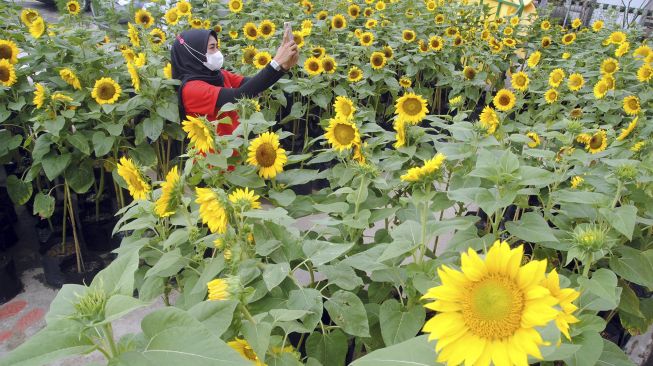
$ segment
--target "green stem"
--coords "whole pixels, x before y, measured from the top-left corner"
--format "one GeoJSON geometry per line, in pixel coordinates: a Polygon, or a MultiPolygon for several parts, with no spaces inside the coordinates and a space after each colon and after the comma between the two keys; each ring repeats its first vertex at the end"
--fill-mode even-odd
{"type": "Polygon", "coordinates": [[[108,342],[110,347],[112,357],[117,357],[119,353],[113,337],[112,327],[110,323],[109,324],[105,324],[103,327],[103,331],[108,342]]]}
{"type": "Polygon", "coordinates": [[[584,264],[583,273],[582,272],[583,277],[588,278],[589,278],[589,272],[593,259],[593,253],[589,253],[589,257],[588,261],[584,264]]]}
{"type": "Polygon", "coordinates": [[[254,324],[256,324],[257,323],[251,314],[246,307],[242,304],[239,305],[239,306],[243,315],[250,321],[254,324]]]}

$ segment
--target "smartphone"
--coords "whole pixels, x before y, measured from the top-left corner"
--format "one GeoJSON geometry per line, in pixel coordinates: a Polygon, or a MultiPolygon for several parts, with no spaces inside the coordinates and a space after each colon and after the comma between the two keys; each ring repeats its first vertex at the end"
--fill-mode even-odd
{"type": "Polygon", "coordinates": [[[291,22],[284,22],[284,32],[288,32],[289,38],[290,40],[294,41],[294,37],[292,31],[292,27],[291,22]]]}

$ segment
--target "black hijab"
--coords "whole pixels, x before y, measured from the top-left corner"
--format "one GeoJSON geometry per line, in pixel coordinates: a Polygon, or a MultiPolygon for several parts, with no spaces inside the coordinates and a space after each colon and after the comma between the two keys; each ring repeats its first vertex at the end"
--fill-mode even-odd
{"type": "Polygon", "coordinates": [[[186,118],[186,113],[183,106],[182,95],[183,88],[188,81],[195,80],[201,80],[216,86],[223,86],[224,82],[221,70],[212,71],[202,64],[206,59],[207,46],[210,35],[218,39],[216,32],[212,30],[194,29],[190,29],[182,32],[173,43],[171,50],[172,78],[182,81],[178,88],[178,104],[181,121],[186,118]],[[189,51],[182,42],[189,46],[198,52],[189,51]]]}

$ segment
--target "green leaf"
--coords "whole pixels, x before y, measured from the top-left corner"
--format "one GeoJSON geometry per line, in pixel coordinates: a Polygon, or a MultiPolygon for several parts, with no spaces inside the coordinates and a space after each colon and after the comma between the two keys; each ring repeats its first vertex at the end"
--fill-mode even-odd
{"type": "Polygon", "coordinates": [[[47,218],[51,217],[54,211],[55,203],[55,199],[51,195],[47,195],[39,191],[35,196],[34,201],[33,214],[38,215],[42,218],[47,218]]]}
{"type": "Polygon", "coordinates": [[[604,268],[600,268],[592,274],[592,278],[588,279],[584,277],[578,277],[578,282],[581,287],[580,291],[581,295],[579,301],[580,308],[584,307],[590,310],[604,311],[616,308],[619,302],[621,293],[621,288],[617,287],[617,276],[611,271],[604,268]]]}
{"type": "Polygon", "coordinates": [[[365,285],[362,280],[355,272],[352,267],[343,263],[339,263],[334,265],[328,265],[318,266],[318,271],[326,276],[330,283],[334,284],[345,290],[353,290],[357,287],[365,285]]]}
{"type": "Polygon", "coordinates": [[[72,190],[77,193],[84,193],[88,191],[95,181],[95,177],[92,166],[93,162],[87,159],[83,163],[69,166],[64,172],[64,176],[67,182],[72,190]]]}
{"type": "Polygon", "coordinates": [[[609,198],[605,195],[600,193],[594,192],[581,191],[573,190],[560,190],[552,193],[551,198],[554,202],[560,202],[573,203],[595,205],[600,205],[607,204],[609,198]]]}
{"type": "Polygon", "coordinates": [[[89,156],[91,151],[88,143],[88,139],[80,132],[74,134],[68,135],[66,138],[67,141],[85,155],[89,156]]]}
{"type": "Polygon", "coordinates": [[[319,211],[325,213],[344,213],[348,211],[349,207],[349,205],[345,202],[332,202],[334,203],[324,204],[314,204],[314,208],[319,211]]]}
{"type": "Polygon", "coordinates": [[[265,357],[269,344],[271,331],[273,327],[270,323],[263,322],[253,323],[247,320],[242,323],[241,330],[245,338],[261,362],[265,362],[265,357]]]}
{"type": "Polygon", "coordinates": [[[296,198],[296,194],[292,190],[288,189],[280,192],[271,189],[268,194],[269,194],[270,199],[276,201],[276,204],[283,207],[290,205],[296,198]]]}
{"type": "Polygon", "coordinates": [[[163,130],[164,120],[158,116],[154,115],[144,119],[142,122],[143,131],[148,138],[154,141],[158,138],[163,130]]]}
{"type": "Polygon", "coordinates": [[[290,272],[290,267],[289,263],[280,263],[276,264],[266,264],[263,273],[263,279],[265,283],[268,290],[271,290],[276,287],[287,277],[290,272]]]}
{"type": "Polygon", "coordinates": [[[606,208],[601,208],[599,212],[613,228],[625,236],[630,240],[632,240],[634,230],[637,216],[637,208],[631,204],[610,209],[606,208]]]}
{"type": "Polygon", "coordinates": [[[156,108],[156,113],[160,116],[166,120],[176,123],[180,122],[179,116],[179,112],[178,107],[176,103],[163,103],[156,108]]]}
{"type": "Polygon", "coordinates": [[[309,336],[306,342],[306,351],[308,356],[313,358],[320,362],[323,365],[345,365],[345,358],[347,354],[347,337],[341,330],[336,329],[326,334],[315,332],[309,336]]]}
{"type": "Polygon", "coordinates": [[[232,321],[235,309],[238,304],[237,300],[225,300],[221,301],[204,301],[195,305],[188,310],[188,313],[205,325],[205,326],[214,336],[219,337],[227,330],[232,321]]]}
{"type": "Polygon", "coordinates": [[[301,169],[295,169],[284,171],[277,176],[276,179],[279,183],[285,184],[287,186],[291,186],[304,184],[314,180],[319,177],[319,173],[317,170],[301,169]]]}
{"type": "Polygon", "coordinates": [[[31,183],[25,182],[14,175],[11,175],[6,178],[7,192],[11,199],[15,204],[22,205],[26,203],[31,197],[33,192],[33,187],[31,183]]]}
{"type": "Polygon", "coordinates": [[[542,216],[534,212],[527,212],[516,222],[507,222],[505,225],[507,230],[513,235],[525,241],[534,243],[549,242],[558,242],[558,239],[554,235],[552,230],[542,216]]]}
{"type": "Polygon", "coordinates": [[[353,247],[354,243],[347,243],[343,244],[339,243],[331,243],[326,241],[314,240],[306,240],[302,248],[307,258],[309,258],[312,263],[317,266],[327,263],[332,260],[337,258],[345,253],[353,247]]]}
{"type": "Polygon", "coordinates": [[[301,318],[303,324],[309,329],[314,329],[321,318],[323,313],[323,307],[322,296],[320,292],[314,289],[308,288],[302,288],[290,291],[287,302],[287,308],[291,310],[303,310],[311,312],[301,318]]]}
{"type": "Polygon", "coordinates": [[[265,186],[264,180],[259,177],[256,172],[252,167],[244,166],[237,166],[234,171],[229,174],[224,174],[227,180],[230,184],[241,187],[258,188],[265,186]]]}
{"type": "Polygon", "coordinates": [[[617,255],[613,255],[610,259],[610,267],[616,274],[629,281],[653,289],[653,248],[643,252],[627,246],[622,246],[615,249],[617,255]]]}
{"type": "Polygon", "coordinates": [[[95,153],[95,157],[102,157],[109,153],[113,147],[115,141],[115,137],[110,135],[107,136],[103,131],[98,131],[93,134],[92,139],[93,146],[95,153]]]}
{"type": "Polygon", "coordinates": [[[221,255],[220,257],[210,258],[205,259],[205,264],[201,274],[197,282],[194,287],[190,291],[190,295],[197,294],[201,301],[205,296],[208,290],[207,283],[214,279],[225,267],[225,263],[224,259],[221,255]]]}
{"type": "Polygon", "coordinates": [[[58,321],[68,317],[75,312],[74,304],[77,302],[80,296],[84,296],[88,289],[86,286],[74,284],[65,284],[57,293],[50,305],[49,311],[45,316],[45,320],[48,325],[52,325],[58,321]]]}
{"type": "Polygon", "coordinates": [[[244,358],[212,333],[197,320],[185,311],[171,306],[148,314],[140,323],[148,344],[142,353],[149,361],[153,362],[158,366],[174,366],[183,365],[206,366],[220,365],[251,366],[251,362],[244,358]]]}
{"type": "Polygon", "coordinates": [[[102,324],[111,322],[118,319],[127,314],[135,310],[149,305],[148,303],[135,298],[131,296],[117,294],[110,297],[106,303],[105,312],[105,318],[102,324]]]}
{"type": "Polygon", "coordinates": [[[147,271],[145,278],[152,276],[156,276],[163,277],[172,276],[179,272],[186,264],[190,260],[182,256],[179,248],[175,248],[174,250],[164,253],[154,266],[147,271]]]}
{"type": "Polygon", "coordinates": [[[384,251],[382,255],[377,259],[381,262],[400,256],[411,251],[421,244],[421,226],[418,222],[411,220],[407,220],[392,230],[391,234],[394,240],[390,244],[384,251]]]}
{"type": "Polygon", "coordinates": [[[603,349],[598,361],[596,362],[596,366],[636,366],[628,357],[623,350],[613,343],[603,338],[603,349]]]}
{"type": "Polygon", "coordinates": [[[365,337],[369,337],[369,326],[366,311],[360,298],[353,293],[347,291],[339,290],[328,300],[324,303],[324,307],[328,312],[331,318],[336,324],[340,326],[343,331],[354,336],[365,337]]]}
{"type": "Polygon", "coordinates": [[[600,357],[604,345],[603,340],[599,334],[595,332],[586,332],[572,338],[572,343],[581,345],[581,348],[577,351],[571,357],[564,359],[567,365],[572,366],[595,366],[600,357]]]}
{"type": "Polygon", "coordinates": [[[46,175],[48,179],[52,181],[59,176],[68,166],[71,160],[71,154],[67,153],[59,155],[54,152],[50,152],[42,158],[42,166],[46,175]]]}
{"type": "Polygon", "coordinates": [[[528,166],[521,166],[519,169],[519,173],[521,176],[519,183],[521,185],[528,185],[540,188],[544,187],[556,181],[556,175],[548,170],[536,167],[528,166]]]}
{"type": "Polygon", "coordinates": [[[1,360],[0,364],[4,365],[21,366],[37,366],[54,362],[59,359],[74,355],[79,355],[91,352],[95,347],[89,337],[80,337],[83,331],[82,324],[72,319],[62,319],[48,326],[29,338],[22,344],[12,351],[5,357],[1,360]]]}
{"type": "Polygon", "coordinates": [[[134,274],[138,268],[139,258],[138,251],[130,251],[120,256],[95,276],[90,286],[92,288],[101,288],[107,295],[116,294],[120,294],[129,296],[133,296],[134,284],[134,274]]]}
{"type": "Polygon", "coordinates": [[[435,348],[435,343],[428,343],[428,335],[423,335],[392,346],[376,350],[352,362],[349,366],[434,366],[443,364],[435,362],[436,357],[435,348]]]}
{"type": "Polygon", "coordinates": [[[415,337],[423,326],[425,317],[425,311],[423,306],[419,305],[414,306],[406,311],[402,309],[402,305],[395,299],[388,299],[380,306],[379,321],[382,337],[386,346],[389,346],[400,343],[415,337]]]}

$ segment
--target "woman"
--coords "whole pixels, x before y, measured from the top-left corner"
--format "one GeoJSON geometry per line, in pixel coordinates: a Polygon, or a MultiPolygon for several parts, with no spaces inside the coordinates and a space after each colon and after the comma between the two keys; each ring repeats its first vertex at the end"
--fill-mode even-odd
{"type": "Polygon", "coordinates": [[[298,61],[298,48],[294,41],[285,32],[282,44],[271,62],[254,76],[249,78],[222,69],[224,58],[218,47],[217,35],[214,31],[194,29],[183,32],[178,36],[171,49],[172,78],[182,80],[178,90],[180,116],[183,121],[187,115],[200,116],[206,116],[209,121],[219,120],[227,116],[231,118],[231,124],[218,123],[217,130],[219,135],[232,134],[239,124],[237,113],[233,111],[220,113],[220,108],[227,103],[235,103],[239,98],[254,97],[274,84],[298,61]]]}

